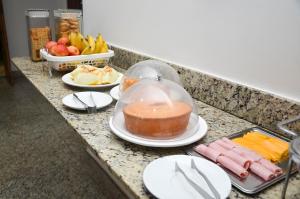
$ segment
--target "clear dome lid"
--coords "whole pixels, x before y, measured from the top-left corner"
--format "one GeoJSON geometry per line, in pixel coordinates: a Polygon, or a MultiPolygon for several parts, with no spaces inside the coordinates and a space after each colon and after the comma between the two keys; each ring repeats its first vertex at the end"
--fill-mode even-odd
{"type": "Polygon", "coordinates": [[[163,62],[155,60],[147,60],[135,64],[129,68],[123,77],[120,84],[120,95],[128,88],[135,83],[144,78],[153,79],[157,79],[158,77],[176,82],[178,84],[182,85],[178,74],[171,66],[163,62]]]}
{"type": "Polygon", "coordinates": [[[113,122],[114,127],[120,131],[141,137],[155,139],[168,139],[180,136],[186,133],[195,133],[198,129],[199,118],[191,97],[183,87],[172,81],[165,79],[142,79],[126,90],[120,98],[117,103],[114,111],[113,122]]]}

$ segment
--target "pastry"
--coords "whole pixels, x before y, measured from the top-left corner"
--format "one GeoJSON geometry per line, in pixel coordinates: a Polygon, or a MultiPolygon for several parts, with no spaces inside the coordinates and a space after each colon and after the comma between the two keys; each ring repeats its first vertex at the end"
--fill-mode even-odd
{"type": "Polygon", "coordinates": [[[79,84],[86,85],[108,84],[115,82],[118,78],[120,74],[115,70],[108,66],[103,67],[105,68],[98,68],[93,66],[87,65],[78,65],[78,66],[75,70],[71,72],[71,77],[74,82],[79,84]]]}

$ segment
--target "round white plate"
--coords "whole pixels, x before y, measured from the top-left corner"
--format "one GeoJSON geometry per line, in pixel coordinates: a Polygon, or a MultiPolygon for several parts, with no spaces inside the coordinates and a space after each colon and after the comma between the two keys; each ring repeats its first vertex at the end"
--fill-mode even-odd
{"type": "MultiPolygon", "coordinates": [[[[80,92],[76,93],[80,99],[88,105],[91,106],[93,106],[93,104],[90,97],[90,93],[92,93],[93,98],[95,102],[97,109],[99,109],[109,105],[112,101],[112,97],[109,95],[105,93],[99,92],[93,92],[87,91],[89,92],[80,92]]],[[[85,107],[72,95],[74,94],[69,94],[62,99],[63,104],[68,107],[77,110],[85,110],[85,107]]]]}
{"type": "Polygon", "coordinates": [[[124,125],[124,118],[121,113],[120,115],[116,115],[113,117],[117,117],[118,125],[122,127],[123,125],[122,130],[115,127],[113,123],[113,118],[110,118],[109,124],[111,129],[114,134],[123,139],[132,143],[134,143],[140,145],[152,147],[175,147],[187,145],[199,140],[200,139],[206,135],[208,127],[206,122],[203,118],[199,116],[198,124],[193,128],[190,129],[181,135],[177,137],[169,139],[162,140],[145,138],[137,136],[127,131],[124,125]]]}
{"type": "Polygon", "coordinates": [[[119,100],[119,85],[114,87],[110,90],[110,94],[113,99],[118,100],[119,100]]]}
{"type": "Polygon", "coordinates": [[[76,87],[85,88],[104,88],[114,86],[119,84],[123,76],[123,74],[122,73],[118,73],[120,74],[118,79],[113,83],[109,84],[90,85],[84,85],[78,84],[73,81],[71,77],[71,73],[68,73],[62,76],[62,80],[65,84],[76,87]]]}
{"type": "Polygon", "coordinates": [[[190,178],[195,182],[208,193],[213,197],[213,194],[204,180],[195,170],[190,167],[191,159],[194,159],[196,165],[198,169],[204,173],[216,189],[220,195],[221,199],[225,199],[229,196],[231,189],[231,182],[229,177],[225,171],[217,165],[205,159],[199,157],[183,155],[171,155],[173,156],[168,156],[157,159],[148,164],[143,173],[143,180],[144,184],[148,191],[156,197],[162,199],[166,199],[173,198],[171,199],[195,198],[199,199],[203,198],[187,181],[181,173],[175,171],[175,162],[179,163],[178,164],[187,175],[190,178]]]}

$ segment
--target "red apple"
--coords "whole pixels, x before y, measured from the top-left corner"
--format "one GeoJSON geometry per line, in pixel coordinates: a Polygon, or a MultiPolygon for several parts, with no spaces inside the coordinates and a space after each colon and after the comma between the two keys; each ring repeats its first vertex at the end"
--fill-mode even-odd
{"type": "Polygon", "coordinates": [[[51,47],[57,45],[57,42],[53,41],[48,41],[45,46],[45,48],[49,51],[51,47]]]}
{"type": "Polygon", "coordinates": [[[58,39],[57,44],[67,45],[69,43],[69,39],[66,37],[62,37],[58,39]]]}
{"type": "Polygon", "coordinates": [[[50,53],[51,54],[57,56],[68,56],[69,54],[67,47],[65,45],[57,44],[59,45],[52,46],[49,51],[50,53]]]}
{"type": "Polygon", "coordinates": [[[55,47],[53,47],[58,45],[55,45],[51,47],[48,51],[51,55],[55,55],[55,50],[54,52],[55,47]]]}
{"type": "Polygon", "coordinates": [[[69,46],[67,47],[69,54],[69,55],[73,56],[74,55],[79,55],[80,53],[79,49],[77,47],[73,46],[69,46]]]}

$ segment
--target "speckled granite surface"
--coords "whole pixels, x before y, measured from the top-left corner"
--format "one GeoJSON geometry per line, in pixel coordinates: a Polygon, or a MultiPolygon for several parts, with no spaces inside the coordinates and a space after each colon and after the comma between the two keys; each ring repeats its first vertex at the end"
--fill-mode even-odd
{"type": "MultiPolygon", "coordinates": [[[[173,64],[171,64],[178,72],[180,74],[183,84],[189,93],[196,99],[242,118],[253,123],[275,131],[278,131],[276,124],[280,121],[300,115],[300,102],[296,102],[284,99],[265,92],[250,88],[205,74],[178,66],[173,64]]],[[[115,52],[115,56],[111,60],[113,64],[125,68],[127,68],[136,63],[143,60],[152,58],[138,54],[119,48],[111,46],[115,52]]],[[[299,91],[300,93],[300,86],[299,91]]]]}
{"type": "MultiPolygon", "coordinates": [[[[61,75],[56,74],[51,79],[46,73],[42,71],[41,63],[33,63],[27,58],[14,58],[13,62],[28,79],[55,108],[76,131],[86,144],[91,147],[98,157],[104,163],[113,179],[115,180],[135,198],[146,198],[150,197],[145,192],[142,185],[142,173],[147,164],[153,160],[159,157],[171,154],[181,154],[184,148],[168,149],[156,149],[144,147],[132,144],[122,140],[115,136],[111,133],[108,124],[108,120],[112,113],[114,108],[114,104],[100,111],[96,114],[90,115],[80,112],[73,111],[64,107],[61,101],[64,96],[76,90],[65,86],[61,80],[61,75]]],[[[198,112],[208,123],[209,129],[206,137],[198,142],[207,142],[215,139],[253,126],[253,124],[208,105],[201,102],[197,101],[198,112]]],[[[260,193],[256,198],[279,198],[282,186],[282,183],[279,183],[274,186],[260,193]]],[[[233,188],[229,198],[254,198],[243,194],[233,188]]],[[[299,177],[292,177],[289,188],[293,190],[298,188],[296,184],[300,181],[299,177]]]]}

